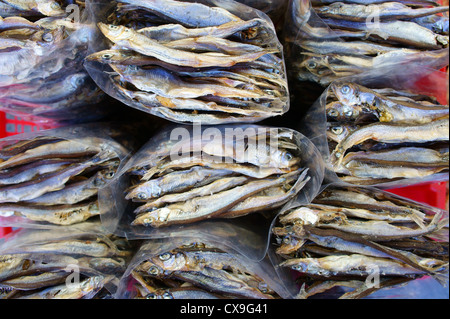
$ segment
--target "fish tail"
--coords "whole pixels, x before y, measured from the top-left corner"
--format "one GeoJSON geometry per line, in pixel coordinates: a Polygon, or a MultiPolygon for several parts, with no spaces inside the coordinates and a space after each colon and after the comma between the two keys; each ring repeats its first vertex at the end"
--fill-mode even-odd
{"type": "Polygon", "coordinates": [[[449,265],[448,263],[440,267],[439,271],[434,272],[430,274],[431,277],[437,281],[444,287],[448,287],[449,277],[449,265]]]}

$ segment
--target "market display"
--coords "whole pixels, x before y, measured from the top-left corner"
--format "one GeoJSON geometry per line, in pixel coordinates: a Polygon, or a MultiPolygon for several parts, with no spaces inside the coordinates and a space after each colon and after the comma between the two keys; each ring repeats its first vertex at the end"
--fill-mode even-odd
{"type": "Polygon", "coordinates": [[[154,1],[148,2],[127,0],[117,2],[111,13],[103,20],[100,16],[96,22],[101,32],[109,41],[107,49],[89,55],[86,60],[108,65],[111,72],[105,73],[101,67],[89,62],[90,73],[102,73],[94,76],[98,84],[109,93],[123,102],[140,110],[180,123],[201,122],[207,124],[219,124],[237,122],[253,122],[283,114],[288,110],[288,91],[282,49],[272,23],[268,18],[251,11],[243,18],[238,17],[240,5],[230,1],[230,10],[215,6],[210,0],[199,3],[187,1],[154,1]]]}
{"type": "Polygon", "coordinates": [[[83,65],[87,52],[89,40],[92,32],[84,23],[83,19],[84,8],[77,5],[79,22],[68,17],[64,8],[73,2],[69,1],[63,7],[56,1],[5,1],[0,3],[0,110],[38,122],[77,122],[98,119],[104,117],[107,111],[101,103],[105,97],[105,93],[100,90],[88,74],[83,65]]]}
{"type": "Polygon", "coordinates": [[[330,186],[315,198],[311,204],[288,210],[281,215],[272,231],[277,243],[276,253],[284,259],[279,266],[290,268],[303,274],[298,278],[301,288],[297,297],[302,299],[326,292],[334,287],[347,287],[353,289],[341,294],[338,298],[359,298],[367,296],[380,289],[406,282],[429,275],[445,284],[448,274],[448,230],[446,240],[436,240],[448,223],[448,218],[444,218],[445,212],[393,196],[392,194],[368,188],[336,186],[330,186]],[[378,287],[370,286],[366,280],[377,275],[378,287]]]}
{"type": "Polygon", "coordinates": [[[448,15],[449,7],[440,5],[433,1],[355,1],[351,0],[335,1],[297,0],[291,1],[285,44],[289,49],[292,76],[301,81],[316,82],[323,86],[327,86],[334,81],[357,74],[374,72],[381,68],[380,75],[388,69],[407,67],[410,62],[421,66],[444,67],[448,64],[449,24],[448,15]]]}
{"type": "Polygon", "coordinates": [[[0,112],[0,124],[6,131],[0,138],[0,226],[12,232],[4,237],[0,230],[0,299],[261,299],[265,301],[285,299],[448,298],[448,202],[439,208],[393,194],[386,189],[428,183],[448,183],[449,165],[448,48],[448,2],[425,0],[260,0],[0,0],[0,112]],[[36,130],[20,121],[30,121],[53,129],[36,130]],[[23,134],[14,135],[8,126],[13,115],[15,128],[23,134]]]}

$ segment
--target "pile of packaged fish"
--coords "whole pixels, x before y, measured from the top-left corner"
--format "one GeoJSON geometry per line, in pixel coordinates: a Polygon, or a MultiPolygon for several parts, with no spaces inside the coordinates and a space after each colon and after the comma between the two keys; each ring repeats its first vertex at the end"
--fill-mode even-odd
{"type": "Polygon", "coordinates": [[[277,294],[264,280],[254,273],[242,256],[225,252],[215,247],[200,243],[194,243],[178,247],[155,256],[149,256],[133,268],[129,280],[133,280],[134,286],[128,289],[134,292],[133,298],[138,299],[233,299],[239,298],[266,299],[280,298],[277,294]]]}
{"type": "Polygon", "coordinates": [[[68,225],[81,222],[100,214],[97,196],[100,189],[113,178],[118,167],[127,151],[123,146],[111,139],[88,130],[61,128],[47,131],[42,134],[32,132],[31,137],[21,136],[3,140],[0,152],[0,223],[14,224],[18,226],[22,223],[41,224],[68,225]]]}
{"type": "Polygon", "coordinates": [[[134,244],[124,239],[104,232],[99,223],[85,223],[58,231],[50,231],[23,229],[13,235],[0,248],[0,299],[85,299],[110,298],[114,292],[121,275],[126,270],[127,262],[134,254],[134,244]]]}
{"type": "MultiPolygon", "coordinates": [[[[152,1],[120,0],[106,19],[99,19],[98,26],[105,37],[110,40],[108,49],[92,54],[86,59],[105,64],[112,71],[102,74],[97,84],[126,104],[146,112],[180,123],[200,122],[207,124],[219,124],[235,122],[253,122],[285,113],[288,108],[288,92],[282,48],[271,20],[259,14],[256,10],[247,13],[248,19],[240,18],[238,12],[245,12],[239,3],[230,3],[231,9],[214,6],[211,1],[152,1]]],[[[90,68],[100,68],[90,64],[90,68]]]]}
{"type": "MultiPolygon", "coordinates": [[[[235,218],[256,212],[274,209],[281,206],[298,194],[310,181],[312,174],[307,166],[306,151],[302,155],[302,145],[298,139],[298,133],[289,129],[268,129],[262,134],[256,134],[256,128],[265,129],[255,125],[245,140],[226,139],[226,134],[209,142],[194,138],[179,142],[167,138],[154,145],[158,138],[153,139],[134,156],[120,174],[129,175],[128,187],[125,191],[125,199],[138,203],[134,210],[136,215],[131,224],[157,227],[190,223],[205,219],[216,218],[235,218]],[[174,147],[176,143],[179,150],[193,147],[195,153],[188,152],[179,157],[174,157],[174,147]],[[275,138],[277,145],[270,144],[275,138]]],[[[244,132],[246,127],[237,126],[244,132]]],[[[222,132],[230,127],[224,126],[222,132]]]]}
{"type": "Polygon", "coordinates": [[[291,71],[298,80],[320,83],[325,86],[336,80],[387,66],[393,68],[397,64],[403,64],[404,67],[413,61],[423,66],[432,65],[437,68],[448,65],[448,50],[444,50],[449,44],[448,17],[441,14],[448,13],[449,7],[440,5],[433,1],[425,0],[410,1],[350,0],[335,1],[329,0],[296,0],[291,2],[289,25],[286,29],[286,46],[290,48],[292,57],[291,71]]]}
{"type": "MultiPolygon", "coordinates": [[[[83,66],[83,61],[86,56],[91,31],[80,21],[74,21],[66,17],[66,12],[57,1],[11,1],[0,2],[0,109],[12,114],[34,121],[70,121],[94,119],[104,115],[105,111],[99,104],[105,98],[105,93],[97,87],[83,66]]],[[[83,9],[78,5],[77,20],[83,20],[83,9]]],[[[64,7],[68,6],[71,1],[67,2],[64,7]]]]}
{"type": "Polygon", "coordinates": [[[302,288],[296,298],[308,298],[338,287],[342,288],[331,294],[335,297],[344,298],[359,298],[367,296],[381,289],[407,282],[428,275],[445,284],[448,280],[448,227],[448,218],[444,218],[446,212],[403,199],[386,192],[368,188],[330,186],[315,198],[311,204],[290,209],[280,215],[276,225],[272,230],[278,246],[276,253],[283,258],[280,267],[287,267],[299,272],[298,283],[302,288]],[[441,232],[447,237],[446,241],[438,241],[441,232]]]}
{"type": "Polygon", "coordinates": [[[328,89],[325,109],[327,118],[327,134],[330,156],[331,170],[337,173],[343,181],[353,184],[375,184],[403,179],[421,178],[448,171],[449,157],[449,105],[440,105],[433,97],[401,90],[387,89],[372,89],[353,83],[332,83],[328,89]]]}

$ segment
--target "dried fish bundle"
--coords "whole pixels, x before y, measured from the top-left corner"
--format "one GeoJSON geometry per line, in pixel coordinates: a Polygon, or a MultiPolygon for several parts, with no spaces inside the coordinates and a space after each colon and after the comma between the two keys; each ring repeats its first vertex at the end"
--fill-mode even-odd
{"type": "Polygon", "coordinates": [[[430,276],[445,286],[448,282],[448,213],[377,189],[334,185],[327,188],[313,200],[311,204],[290,209],[279,215],[272,231],[277,246],[274,259],[281,266],[300,272],[299,283],[301,288],[296,298],[307,298],[320,294],[334,298],[362,298],[389,287],[394,287],[425,276],[430,276]],[[331,288],[339,288],[340,294],[328,295],[331,288]]]}
{"type": "Polygon", "coordinates": [[[288,51],[285,58],[290,62],[291,77],[303,81],[315,82],[325,87],[332,82],[345,77],[379,71],[380,77],[389,69],[404,67],[409,68],[414,64],[417,68],[428,67],[437,70],[448,65],[449,22],[448,17],[449,6],[441,6],[431,1],[357,1],[349,0],[337,1],[293,0],[290,5],[286,28],[285,45],[288,51]]]}
{"type": "Polygon", "coordinates": [[[448,173],[449,161],[449,105],[442,105],[433,97],[404,90],[396,90],[388,88],[378,89],[373,89],[354,83],[332,83],[326,93],[325,104],[325,109],[327,120],[327,140],[329,151],[330,170],[336,173],[341,180],[354,184],[374,184],[405,179],[430,178],[437,175],[448,173]]]}
{"type": "Polygon", "coordinates": [[[104,91],[126,104],[142,111],[179,123],[200,122],[206,124],[217,124],[260,121],[267,118],[284,114],[288,109],[289,100],[282,46],[278,40],[273,24],[267,16],[257,10],[230,0],[222,1],[219,7],[214,1],[206,0],[201,1],[121,0],[94,5],[90,10],[97,13],[95,19],[105,43],[95,42],[85,64],[91,76],[104,91]]]}
{"type": "Polygon", "coordinates": [[[191,223],[206,219],[227,218],[235,218],[258,212],[268,211],[281,206],[301,192],[313,197],[322,177],[321,160],[312,144],[299,133],[289,129],[273,128],[252,125],[240,126],[236,125],[201,128],[196,127],[172,126],[153,139],[132,157],[118,175],[119,185],[123,185],[124,194],[110,195],[114,198],[121,196],[127,201],[128,209],[135,212],[131,215],[131,226],[149,226],[153,228],[191,223]]]}
{"type": "Polygon", "coordinates": [[[99,223],[92,223],[88,222],[80,225],[64,227],[58,230],[37,230],[23,229],[6,240],[0,248],[0,299],[95,299],[113,295],[116,292],[118,281],[124,272],[135,250],[136,243],[130,242],[123,238],[118,237],[105,232],[99,223]]]}
{"type": "Polygon", "coordinates": [[[77,14],[72,17],[55,1],[9,1],[4,5],[36,5],[33,9],[51,8],[55,7],[60,14],[54,15],[44,10],[49,16],[42,14],[29,14],[25,11],[16,15],[9,15],[0,8],[0,109],[8,113],[38,122],[61,121],[84,121],[103,117],[108,111],[100,105],[106,96],[89,76],[82,63],[87,54],[88,43],[92,33],[91,29],[85,24],[84,9],[78,5],[73,4],[73,8],[77,14]]]}
{"type": "Polygon", "coordinates": [[[1,140],[0,159],[0,223],[6,226],[31,227],[42,226],[69,225],[82,222],[90,218],[98,216],[102,213],[102,209],[99,205],[97,196],[100,189],[109,183],[114,176],[120,164],[125,160],[129,150],[110,137],[114,132],[100,123],[96,129],[85,126],[62,128],[35,133],[22,134],[1,140]]]}
{"type": "MultiPolygon", "coordinates": [[[[280,285],[276,282],[274,269],[266,259],[260,262],[253,261],[230,249],[224,250],[219,248],[212,243],[204,243],[197,240],[200,238],[187,238],[182,240],[183,244],[176,246],[166,244],[167,240],[159,239],[146,241],[142,246],[131,262],[121,281],[118,291],[117,298],[135,299],[280,299],[284,293],[280,285]],[[162,250],[163,247],[173,247],[168,250],[162,250]]],[[[179,244],[180,238],[172,238],[179,244]]]]}

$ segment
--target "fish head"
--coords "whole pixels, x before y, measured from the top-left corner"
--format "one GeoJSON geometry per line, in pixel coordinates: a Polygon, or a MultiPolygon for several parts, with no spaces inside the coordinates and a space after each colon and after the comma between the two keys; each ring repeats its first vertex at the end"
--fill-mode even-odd
{"type": "Polygon", "coordinates": [[[151,262],[158,267],[162,269],[166,272],[178,271],[183,270],[187,270],[187,261],[185,255],[181,252],[176,252],[168,251],[162,253],[155,257],[151,258],[151,262]]]}
{"type": "Polygon", "coordinates": [[[118,41],[125,40],[129,39],[132,35],[132,33],[130,29],[126,27],[119,25],[106,24],[99,22],[98,26],[103,34],[110,40],[115,43],[118,41]]]}
{"type": "Polygon", "coordinates": [[[333,92],[340,102],[344,105],[351,106],[358,105],[359,103],[358,97],[359,95],[359,91],[356,84],[354,83],[345,82],[343,83],[334,83],[330,85],[330,87],[333,92]]]}
{"type": "Polygon", "coordinates": [[[65,12],[58,1],[51,0],[48,0],[44,1],[37,1],[37,7],[38,11],[45,15],[50,17],[53,16],[57,16],[65,14],[65,12]]]}
{"type": "Polygon", "coordinates": [[[356,120],[359,114],[359,110],[346,104],[341,102],[342,101],[333,101],[335,102],[328,103],[326,107],[326,113],[328,122],[329,121],[338,121],[343,122],[347,121],[352,121],[356,120]]]}

